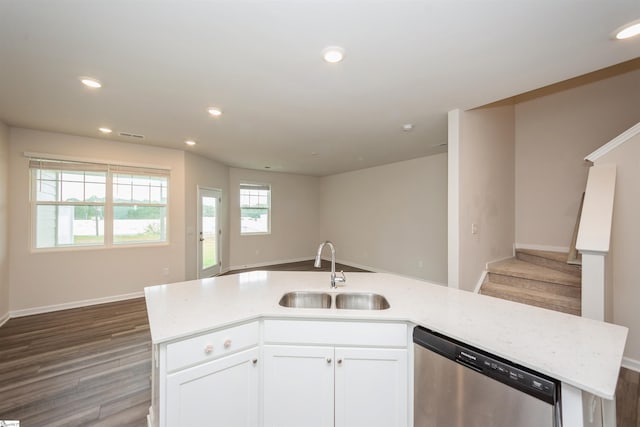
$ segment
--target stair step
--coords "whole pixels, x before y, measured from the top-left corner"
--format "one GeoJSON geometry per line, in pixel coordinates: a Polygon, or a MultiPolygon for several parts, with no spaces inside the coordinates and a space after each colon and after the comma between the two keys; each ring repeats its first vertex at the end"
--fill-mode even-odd
{"type": "Polygon", "coordinates": [[[562,252],[547,251],[527,249],[516,249],[516,257],[521,260],[538,265],[560,271],[577,276],[581,276],[581,267],[578,265],[568,263],[568,253],[562,252]]]}
{"type": "Polygon", "coordinates": [[[514,258],[506,260],[493,263],[488,266],[489,280],[494,281],[500,281],[504,284],[509,284],[523,281],[517,279],[523,279],[568,286],[581,287],[581,277],[572,274],[541,266],[514,258]],[[497,277],[498,275],[507,277],[497,277]]]}
{"type": "Polygon", "coordinates": [[[480,290],[481,294],[548,309],[576,315],[581,315],[581,302],[579,298],[557,295],[552,295],[546,292],[540,291],[533,289],[519,288],[507,285],[485,281],[480,290]]]}
{"type": "Polygon", "coordinates": [[[535,291],[548,293],[552,295],[558,295],[581,299],[581,287],[572,285],[560,284],[524,278],[507,275],[493,273],[489,273],[485,280],[494,283],[517,288],[534,290],[535,291]]]}

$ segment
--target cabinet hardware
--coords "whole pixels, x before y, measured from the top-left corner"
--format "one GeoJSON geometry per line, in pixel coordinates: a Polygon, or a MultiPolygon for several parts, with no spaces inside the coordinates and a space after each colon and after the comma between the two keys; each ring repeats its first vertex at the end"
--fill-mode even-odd
{"type": "Polygon", "coordinates": [[[255,366],[256,365],[258,361],[257,357],[256,359],[253,359],[252,362],[255,366]]]}
{"type": "Polygon", "coordinates": [[[332,361],[333,360],[329,357],[328,358],[327,356],[326,361],[329,365],[332,361]]]}
{"type": "Polygon", "coordinates": [[[342,359],[338,359],[337,362],[338,364],[342,364],[343,360],[342,359]]]}
{"type": "Polygon", "coordinates": [[[213,352],[213,345],[211,344],[206,344],[204,348],[204,352],[207,354],[209,354],[213,352]]]}
{"type": "Polygon", "coordinates": [[[226,339],[224,342],[224,348],[229,348],[231,345],[231,341],[230,339],[226,339]]]}

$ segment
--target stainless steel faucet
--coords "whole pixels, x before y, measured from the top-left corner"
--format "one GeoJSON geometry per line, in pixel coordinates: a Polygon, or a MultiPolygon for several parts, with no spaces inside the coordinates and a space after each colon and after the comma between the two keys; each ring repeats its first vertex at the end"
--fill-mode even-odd
{"type": "Polygon", "coordinates": [[[329,245],[331,252],[331,289],[336,288],[336,282],[346,282],[346,278],[343,271],[340,272],[341,277],[336,277],[335,268],[335,249],[333,244],[329,241],[325,241],[319,245],[316,256],[314,266],[316,268],[321,268],[321,254],[323,249],[325,245],[329,245]]]}

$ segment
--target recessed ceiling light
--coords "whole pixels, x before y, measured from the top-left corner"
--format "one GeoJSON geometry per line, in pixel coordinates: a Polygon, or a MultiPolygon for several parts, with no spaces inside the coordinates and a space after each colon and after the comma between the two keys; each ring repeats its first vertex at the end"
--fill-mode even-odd
{"type": "Polygon", "coordinates": [[[621,27],[615,32],[615,38],[621,40],[630,38],[636,36],[640,33],[640,20],[636,20],[621,27]]]}
{"type": "Polygon", "coordinates": [[[216,107],[211,107],[208,109],[208,113],[213,116],[216,117],[220,116],[222,113],[221,109],[220,109],[216,107]]]}
{"type": "Polygon", "coordinates": [[[93,78],[87,77],[81,77],[80,79],[83,84],[88,87],[93,88],[101,88],[102,86],[101,82],[93,78]]]}
{"type": "Polygon", "coordinates": [[[98,130],[102,133],[104,134],[108,134],[112,133],[112,130],[108,128],[104,127],[100,127],[98,130]]]}
{"type": "Polygon", "coordinates": [[[345,52],[343,48],[336,46],[331,46],[325,48],[322,52],[324,60],[329,63],[338,63],[344,59],[345,52]]]}
{"type": "Polygon", "coordinates": [[[414,126],[413,124],[407,123],[409,124],[404,124],[402,128],[404,130],[402,131],[408,132],[413,130],[414,126]]]}
{"type": "Polygon", "coordinates": [[[196,142],[192,140],[189,140],[185,141],[185,144],[189,146],[193,146],[196,145],[196,142]]]}

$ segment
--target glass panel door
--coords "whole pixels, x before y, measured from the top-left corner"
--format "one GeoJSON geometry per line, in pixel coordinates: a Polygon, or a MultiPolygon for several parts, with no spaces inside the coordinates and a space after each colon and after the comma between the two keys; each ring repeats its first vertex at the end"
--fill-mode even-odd
{"type": "Polygon", "coordinates": [[[220,273],[221,258],[220,253],[220,213],[221,191],[217,190],[198,187],[198,278],[204,278],[214,276],[220,273]]]}

